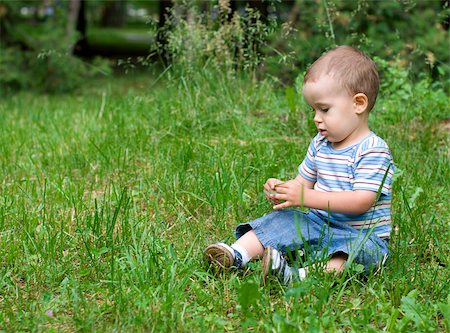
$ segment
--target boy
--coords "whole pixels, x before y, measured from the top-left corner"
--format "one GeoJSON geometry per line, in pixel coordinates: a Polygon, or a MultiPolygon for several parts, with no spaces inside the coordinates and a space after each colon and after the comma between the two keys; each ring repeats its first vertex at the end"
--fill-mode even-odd
{"type": "Polygon", "coordinates": [[[348,259],[364,266],[366,272],[380,264],[388,254],[387,242],[391,230],[390,219],[391,183],[394,170],[392,158],[387,144],[369,129],[368,116],[375,103],[379,87],[379,78],[375,63],[359,50],[349,46],[339,46],[322,55],[308,70],[304,79],[303,96],[314,111],[314,119],[318,132],[311,142],[304,160],[298,168],[299,173],[296,178],[285,182],[274,178],[268,179],[264,186],[266,198],[274,204],[274,211],[251,222],[238,225],[236,229],[237,241],[230,246],[223,243],[215,243],[205,248],[205,254],[210,263],[225,269],[233,267],[243,268],[250,259],[262,258],[263,282],[270,275],[275,275],[288,285],[293,279],[304,279],[308,273],[308,267],[295,269],[288,266],[283,254],[293,250],[307,248],[311,261],[327,258],[325,269],[329,271],[342,272],[348,259]],[[311,208],[307,213],[292,209],[296,207],[311,208]]]}

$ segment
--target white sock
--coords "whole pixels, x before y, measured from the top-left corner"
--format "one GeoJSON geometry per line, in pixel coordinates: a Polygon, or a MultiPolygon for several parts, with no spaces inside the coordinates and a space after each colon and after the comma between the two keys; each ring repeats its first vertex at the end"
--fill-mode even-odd
{"type": "Polygon", "coordinates": [[[300,281],[304,280],[306,277],[307,273],[305,268],[299,268],[298,271],[298,277],[300,281]]]}
{"type": "Polygon", "coordinates": [[[235,243],[231,245],[231,249],[232,248],[238,252],[239,252],[242,258],[242,262],[241,267],[244,267],[251,259],[246,249],[242,246],[239,244],[235,243]]]}

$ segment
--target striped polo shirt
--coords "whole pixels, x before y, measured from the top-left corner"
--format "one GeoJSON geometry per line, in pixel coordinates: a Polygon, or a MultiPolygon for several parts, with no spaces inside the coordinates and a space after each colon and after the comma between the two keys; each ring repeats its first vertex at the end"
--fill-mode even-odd
{"type": "Polygon", "coordinates": [[[347,214],[330,212],[323,210],[311,209],[311,211],[325,220],[344,222],[357,229],[374,229],[374,233],[381,238],[389,238],[391,227],[391,221],[390,210],[392,177],[394,172],[393,160],[389,149],[385,141],[371,132],[370,135],[357,144],[339,150],[333,149],[332,144],[319,133],[313,139],[310,144],[305,158],[298,168],[299,172],[305,179],[315,182],[314,189],[318,191],[329,192],[360,190],[366,190],[378,193],[377,200],[368,212],[360,214],[347,214]]]}

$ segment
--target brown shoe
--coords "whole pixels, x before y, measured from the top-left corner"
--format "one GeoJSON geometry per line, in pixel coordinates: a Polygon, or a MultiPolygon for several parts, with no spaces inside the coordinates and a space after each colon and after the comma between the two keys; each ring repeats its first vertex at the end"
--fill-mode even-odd
{"type": "Polygon", "coordinates": [[[231,247],[226,244],[222,243],[215,243],[210,245],[204,250],[204,254],[207,259],[210,263],[212,265],[216,267],[221,269],[228,270],[234,266],[235,256],[234,251],[231,247]]]}
{"type": "Polygon", "coordinates": [[[262,281],[263,285],[265,285],[267,281],[268,276],[272,275],[271,274],[272,254],[272,246],[271,248],[270,246],[265,248],[263,256],[261,261],[262,275],[262,281]]]}
{"type": "Polygon", "coordinates": [[[264,250],[261,266],[262,264],[262,283],[265,285],[269,276],[274,276],[281,280],[287,286],[293,279],[293,272],[292,268],[290,268],[280,252],[269,246],[264,250]]]}

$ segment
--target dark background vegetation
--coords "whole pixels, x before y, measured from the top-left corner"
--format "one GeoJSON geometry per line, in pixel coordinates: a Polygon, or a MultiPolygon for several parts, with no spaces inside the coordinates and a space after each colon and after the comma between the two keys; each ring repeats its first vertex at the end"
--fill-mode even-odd
{"type": "MultiPolygon", "coordinates": [[[[194,21],[205,31],[216,32],[225,26],[232,27],[233,18],[237,15],[245,22],[239,46],[235,42],[236,34],[230,39],[222,38],[222,43],[234,44],[228,58],[234,58],[234,68],[251,69],[259,78],[269,74],[283,84],[292,83],[308,64],[325,50],[335,45],[348,44],[357,46],[371,54],[408,70],[412,79],[430,75],[435,82],[447,84],[449,75],[449,10],[448,1],[431,0],[355,1],[322,0],[270,1],[202,1],[82,0],[0,0],[0,85],[2,93],[28,89],[49,93],[72,92],[97,75],[111,75],[134,68],[159,70],[177,60],[175,56],[183,48],[189,49],[193,45],[179,44],[176,50],[170,40],[179,20],[194,21]],[[196,15],[192,15],[192,7],[196,9],[196,15]]],[[[195,50],[194,57],[205,61],[216,54],[206,53],[202,50],[195,50]]]]}

